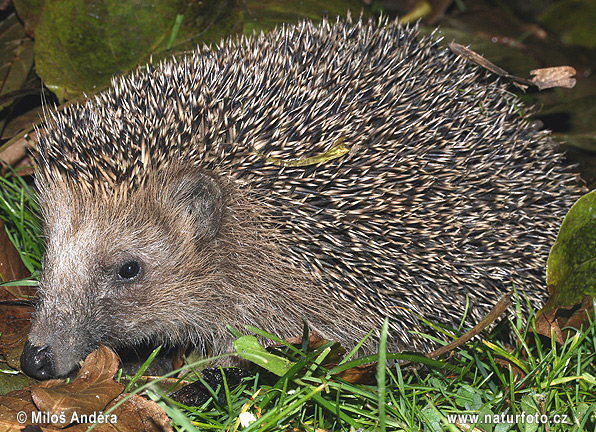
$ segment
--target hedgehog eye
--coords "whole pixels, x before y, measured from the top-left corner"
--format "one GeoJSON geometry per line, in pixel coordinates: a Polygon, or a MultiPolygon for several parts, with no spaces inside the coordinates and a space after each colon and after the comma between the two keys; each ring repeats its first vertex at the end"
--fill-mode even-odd
{"type": "Polygon", "coordinates": [[[118,271],[118,276],[120,280],[125,281],[129,281],[136,278],[139,275],[141,268],[140,264],[136,261],[128,261],[121,266],[118,271]]]}

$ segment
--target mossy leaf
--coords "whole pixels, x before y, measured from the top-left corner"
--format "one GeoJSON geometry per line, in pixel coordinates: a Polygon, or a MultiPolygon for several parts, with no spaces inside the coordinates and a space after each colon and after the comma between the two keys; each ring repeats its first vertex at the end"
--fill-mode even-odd
{"type": "Polygon", "coordinates": [[[580,301],[584,295],[594,296],[596,292],[596,235],[596,191],[592,191],[581,198],[574,204],[564,219],[555,243],[550,253],[547,263],[547,283],[551,296],[548,304],[544,307],[543,312],[553,309],[558,306],[570,306],[580,301]]]}
{"type": "Polygon", "coordinates": [[[65,98],[106,85],[113,74],[130,69],[153,48],[164,35],[167,27],[171,27],[175,21],[176,11],[170,2],[156,2],[151,0],[127,2],[66,0],[60,2],[46,1],[35,29],[36,42],[35,49],[37,72],[47,86],[60,97],[65,98]]]}
{"type": "Polygon", "coordinates": [[[94,91],[107,85],[114,74],[125,73],[138,65],[146,62],[155,54],[154,60],[163,56],[165,48],[173,45],[178,49],[193,46],[199,41],[195,40],[189,46],[182,47],[177,43],[195,37],[199,31],[205,32],[223,11],[228,15],[228,0],[219,0],[212,2],[189,3],[178,0],[161,1],[157,0],[137,0],[126,2],[119,2],[111,0],[81,0],[45,1],[35,9],[31,0],[16,0],[19,15],[25,17],[35,34],[35,46],[36,70],[46,86],[62,99],[69,99],[82,93],[94,91]]]}

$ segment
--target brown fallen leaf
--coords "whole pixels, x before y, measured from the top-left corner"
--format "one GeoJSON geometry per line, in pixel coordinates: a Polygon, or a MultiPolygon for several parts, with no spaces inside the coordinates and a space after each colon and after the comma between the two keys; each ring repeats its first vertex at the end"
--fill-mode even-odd
{"type": "Polygon", "coordinates": [[[367,365],[356,366],[345,370],[337,374],[337,376],[348,382],[355,384],[368,384],[376,382],[377,363],[365,364],[367,365]]]}
{"type": "MultiPolygon", "coordinates": [[[[173,430],[169,422],[169,418],[163,410],[157,403],[143,398],[136,394],[131,397],[127,395],[122,395],[115,399],[110,406],[116,405],[120,401],[128,397],[126,401],[112,412],[118,419],[117,423],[113,424],[116,428],[109,430],[126,431],[132,431],[161,432],[163,431],[168,432],[173,430]]],[[[105,429],[98,429],[102,431],[105,429]]]]}
{"type": "MultiPolygon", "coordinates": [[[[135,388],[137,388],[147,384],[151,382],[154,389],[159,392],[160,391],[163,393],[174,392],[192,383],[189,380],[176,377],[171,377],[165,378],[161,376],[145,375],[137,380],[135,384],[135,388]]],[[[125,385],[129,383],[129,381],[124,375],[121,380],[125,385]]]]}
{"type": "MultiPolygon", "coordinates": [[[[0,353],[6,362],[7,365],[15,371],[20,370],[20,357],[22,353],[26,339],[29,333],[30,326],[27,322],[27,325],[21,329],[20,326],[20,322],[26,320],[28,321],[31,312],[27,311],[27,317],[15,319],[14,315],[11,315],[11,312],[4,312],[9,307],[0,306],[0,314],[4,314],[8,323],[13,320],[19,322],[19,325],[14,327],[11,331],[12,332],[6,331],[0,334],[0,353]]],[[[23,306],[22,309],[30,309],[27,307],[23,306]]],[[[4,322],[2,326],[7,325],[4,322]]]]}
{"type": "Polygon", "coordinates": [[[514,382],[520,382],[526,375],[523,370],[514,363],[504,358],[496,357],[495,356],[494,360],[496,364],[500,366],[505,370],[510,370],[513,378],[514,382]]]}
{"type": "Polygon", "coordinates": [[[426,357],[431,358],[435,358],[452,351],[456,348],[464,344],[475,336],[479,334],[504,313],[511,304],[510,299],[510,293],[502,297],[486,316],[471,329],[455,340],[437,349],[430,353],[426,354],[426,357]]]}
{"type": "Polygon", "coordinates": [[[576,333],[575,329],[579,329],[590,324],[589,317],[593,317],[593,297],[585,295],[580,303],[570,306],[561,306],[538,315],[535,321],[537,333],[550,339],[552,331],[554,330],[555,340],[560,345],[564,344],[566,339],[576,333]]]}
{"type": "MultiPolygon", "coordinates": [[[[0,281],[5,282],[25,278],[29,276],[29,273],[23,264],[19,254],[14,247],[7,234],[5,229],[4,222],[0,220],[0,281]]],[[[15,298],[15,295],[10,293],[5,286],[0,294],[0,299],[15,298]]],[[[19,293],[21,287],[11,287],[10,290],[19,293]]]]}
{"type": "Polygon", "coordinates": [[[111,350],[101,345],[98,350],[90,354],[86,359],[77,377],[70,384],[65,384],[60,380],[47,381],[22,390],[18,390],[0,397],[0,432],[21,430],[38,431],[51,431],[62,430],[76,432],[86,431],[91,423],[95,424],[94,430],[100,432],[172,431],[167,415],[156,403],[136,395],[122,394],[123,385],[112,381],[118,367],[117,357],[111,350]]]}
{"type": "MultiPolygon", "coordinates": [[[[117,407],[112,411],[104,415],[101,422],[97,423],[93,430],[99,432],[135,432],[139,431],[150,432],[170,432],[172,429],[169,423],[169,419],[165,413],[155,402],[143,398],[137,395],[128,395],[122,394],[113,401],[107,408],[108,409],[123,400],[122,404],[117,407]]],[[[72,425],[63,430],[68,432],[85,432],[89,427],[89,423],[72,425]]]]}
{"type": "Polygon", "coordinates": [[[541,90],[548,88],[558,87],[569,88],[575,87],[576,79],[571,77],[576,75],[575,69],[569,66],[560,66],[558,67],[553,67],[533,70],[529,73],[534,76],[531,81],[541,90]]]}
{"type": "MultiPolygon", "coordinates": [[[[371,384],[376,382],[376,377],[377,363],[370,363],[365,365],[357,366],[347,369],[336,374],[340,378],[348,382],[356,384],[360,383],[365,384],[371,384]]],[[[322,366],[328,369],[330,369],[338,365],[346,353],[345,348],[338,343],[333,343],[330,353],[326,356],[322,366]]],[[[331,341],[321,338],[316,332],[310,331],[309,335],[307,351],[312,351],[330,342],[331,341]]],[[[302,337],[287,338],[285,341],[299,348],[300,348],[302,343],[302,337]]],[[[266,348],[270,351],[283,347],[283,344],[274,344],[266,348]]]]}
{"type": "MultiPolygon", "coordinates": [[[[6,424],[19,425],[31,424],[31,413],[39,411],[38,410],[31,397],[31,393],[29,389],[24,389],[11,392],[6,395],[0,397],[0,421],[6,424]],[[21,417],[21,412],[26,414],[25,418],[21,417]]],[[[46,426],[48,423],[39,422],[37,426],[46,426]]]]}
{"type": "Polygon", "coordinates": [[[21,175],[31,175],[34,171],[30,155],[32,150],[34,149],[34,131],[27,131],[31,133],[25,133],[16,137],[0,147],[0,160],[4,163],[0,165],[0,174],[4,175],[10,171],[9,167],[16,171],[21,175]]]}
{"type": "Polygon", "coordinates": [[[55,429],[50,429],[36,425],[19,425],[17,428],[14,423],[11,423],[0,421],[0,432],[14,432],[18,431],[21,432],[46,432],[55,431],[55,429]]]}
{"type": "MultiPolygon", "coordinates": [[[[33,306],[29,302],[34,296],[36,291],[35,287],[15,286],[9,287],[0,287],[0,353],[5,359],[10,367],[19,369],[19,358],[29,329],[31,312],[33,312],[33,306]]],[[[0,278],[1,282],[23,279],[30,276],[22,262],[20,256],[8,237],[4,227],[4,223],[0,220],[0,278]]]]}
{"type": "Polygon", "coordinates": [[[58,421],[52,423],[56,426],[64,427],[71,423],[72,416],[90,415],[97,412],[104,411],[108,403],[122,393],[125,386],[112,380],[118,368],[118,358],[110,349],[102,345],[99,349],[88,355],[76,378],[66,385],[62,380],[51,380],[43,382],[31,389],[32,399],[39,410],[58,416],[58,421]]]}
{"type": "Polygon", "coordinates": [[[242,379],[253,374],[244,369],[233,367],[227,367],[225,368],[209,368],[201,370],[202,380],[198,380],[170,393],[168,396],[175,401],[187,406],[199,406],[206,402],[212,395],[205,385],[206,384],[214,391],[218,394],[219,403],[226,404],[226,392],[223,390],[226,385],[231,391],[240,384],[242,379]]]}
{"type": "Polygon", "coordinates": [[[472,50],[467,47],[457,43],[453,42],[448,45],[451,51],[457,55],[467,60],[492,72],[497,75],[506,77],[510,76],[508,72],[491,62],[481,55],[472,50]]]}
{"type": "Polygon", "coordinates": [[[573,88],[577,81],[572,77],[576,75],[576,70],[570,66],[563,66],[539,69],[534,70],[530,72],[535,77],[530,80],[513,75],[491,62],[479,54],[460,44],[453,42],[448,45],[451,51],[457,55],[475,64],[488,70],[497,75],[511,80],[515,85],[524,90],[529,86],[535,86],[540,90],[556,87],[573,88]]]}

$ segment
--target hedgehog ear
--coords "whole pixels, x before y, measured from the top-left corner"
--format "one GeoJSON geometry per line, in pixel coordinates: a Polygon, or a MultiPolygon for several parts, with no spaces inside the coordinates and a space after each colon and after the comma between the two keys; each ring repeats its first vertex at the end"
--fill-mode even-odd
{"type": "Polygon", "coordinates": [[[195,168],[184,173],[169,183],[168,200],[176,207],[180,208],[191,217],[195,227],[195,236],[198,241],[210,240],[216,235],[220,227],[224,208],[224,195],[221,184],[217,180],[214,175],[195,168]]]}

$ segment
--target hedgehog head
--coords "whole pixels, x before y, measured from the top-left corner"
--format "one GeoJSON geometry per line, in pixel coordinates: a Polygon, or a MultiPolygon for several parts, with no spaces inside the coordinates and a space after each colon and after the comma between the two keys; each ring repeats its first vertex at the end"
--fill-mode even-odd
{"type": "MultiPolygon", "coordinates": [[[[129,183],[115,184],[109,192],[107,184],[114,178],[106,176],[103,188],[95,188],[73,175],[54,175],[51,181],[38,181],[43,216],[46,253],[39,288],[39,302],[29,340],[34,347],[52,347],[54,370],[48,374],[62,376],[69,372],[74,364],[101,343],[117,348],[120,344],[165,339],[172,341],[193,339],[186,329],[195,327],[194,316],[186,312],[187,308],[209,311],[205,304],[214,296],[220,252],[213,242],[221,227],[226,201],[225,189],[215,176],[192,166],[173,165],[165,169],[147,171],[136,165],[136,174],[143,176],[144,181],[131,188],[129,183]]],[[[217,318],[206,313],[201,318],[208,322],[217,318]]]]}

